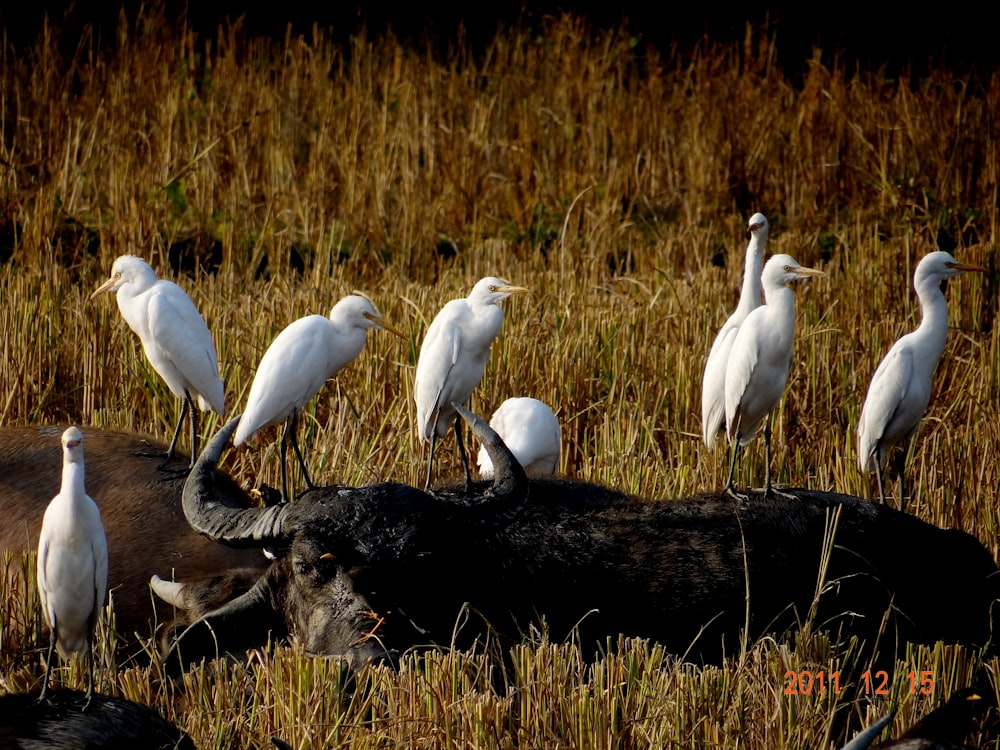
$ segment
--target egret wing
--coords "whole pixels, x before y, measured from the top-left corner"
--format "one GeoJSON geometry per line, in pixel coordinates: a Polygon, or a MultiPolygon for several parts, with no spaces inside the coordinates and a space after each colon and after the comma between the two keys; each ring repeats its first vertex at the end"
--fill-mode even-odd
{"type": "Polygon", "coordinates": [[[429,327],[420,351],[415,378],[415,397],[417,408],[418,427],[422,441],[430,441],[440,414],[450,411],[446,399],[450,390],[449,383],[453,369],[461,354],[461,331],[446,305],[429,327]]]}
{"type": "Polygon", "coordinates": [[[188,296],[177,286],[168,282],[159,282],[171,285],[165,288],[163,293],[152,294],[147,307],[150,331],[160,353],[170,361],[197,392],[204,396],[218,413],[222,412],[224,405],[223,389],[218,372],[218,358],[213,340],[204,320],[188,296]]]}
{"type": "Polygon", "coordinates": [[[739,330],[737,326],[727,326],[718,333],[709,355],[703,376],[702,399],[702,415],[703,437],[705,444],[711,448],[725,419],[726,410],[725,391],[727,365],[733,345],[739,330]]]}
{"type": "Polygon", "coordinates": [[[913,353],[908,346],[897,346],[892,348],[877,368],[869,387],[859,420],[858,430],[859,440],[859,458],[864,466],[884,435],[888,426],[898,415],[905,402],[914,371],[913,353]]]}
{"type": "Polygon", "coordinates": [[[105,602],[108,572],[108,550],[106,538],[100,523],[100,516],[98,512],[97,517],[100,533],[95,536],[92,546],[95,564],[94,585],[94,620],[96,620],[105,602]]]}
{"type": "Polygon", "coordinates": [[[39,542],[36,565],[37,569],[37,581],[40,595],[44,598],[50,589],[48,577],[48,567],[50,547],[48,540],[43,537],[39,542]]]}
{"type": "Polygon", "coordinates": [[[281,331],[265,352],[258,366],[249,394],[245,411],[235,438],[235,444],[240,444],[257,431],[288,417],[296,410],[300,409],[316,395],[333,372],[335,361],[335,353],[325,335],[329,330],[329,319],[316,315],[299,319],[281,331]]]}
{"type": "Polygon", "coordinates": [[[739,427],[741,402],[754,374],[760,355],[760,345],[753,334],[753,322],[748,318],[735,337],[725,370],[725,410],[727,429],[727,436],[732,442],[739,427]]]}

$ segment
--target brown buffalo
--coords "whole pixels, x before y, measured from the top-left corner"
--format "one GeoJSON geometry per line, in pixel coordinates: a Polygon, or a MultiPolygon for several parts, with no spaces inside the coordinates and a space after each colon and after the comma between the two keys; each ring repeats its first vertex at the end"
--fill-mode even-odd
{"type": "MultiPolygon", "coordinates": [[[[193,531],[186,521],[180,504],[184,477],[156,470],[163,460],[164,446],[132,434],[83,427],[87,491],[100,508],[109,548],[108,585],[113,597],[118,630],[124,635],[149,635],[155,615],[148,581],[154,573],[181,578],[202,578],[230,568],[242,567],[265,568],[268,562],[259,551],[232,549],[213,543],[193,531]]],[[[64,426],[0,428],[0,503],[4,520],[0,527],[0,550],[36,550],[44,510],[60,489],[62,458],[60,439],[64,426]]],[[[177,459],[177,468],[186,467],[187,458],[177,459]]],[[[161,606],[160,620],[167,608],[161,606]]]]}

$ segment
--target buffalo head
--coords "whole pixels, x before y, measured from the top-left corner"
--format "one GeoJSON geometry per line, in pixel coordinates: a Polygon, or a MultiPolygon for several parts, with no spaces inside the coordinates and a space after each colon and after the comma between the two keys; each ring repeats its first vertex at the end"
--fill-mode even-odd
{"type": "Polygon", "coordinates": [[[183,492],[183,508],[191,526],[203,535],[229,546],[267,548],[278,559],[249,589],[218,607],[219,585],[154,585],[175,604],[198,616],[175,645],[181,659],[212,654],[216,644],[225,644],[226,651],[264,643],[268,631],[274,637],[293,636],[310,653],[339,655],[352,665],[393,654],[392,644],[411,644],[454,629],[456,615],[467,598],[463,586],[455,587],[454,582],[466,578],[471,589],[476,584],[461,563],[471,541],[460,532],[516,515],[527,495],[526,474],[497,435],[481,419],[462,409],[497,469],[492,483],[477,485],[477,494],[429,494],[404,484],[388,483],[356,488],[319,488],[302,493],[295,501],[258,509],[242,506],[217,490],[218,461],[240,417],[233,418],[209,443],[190,473],[183,492]]]}

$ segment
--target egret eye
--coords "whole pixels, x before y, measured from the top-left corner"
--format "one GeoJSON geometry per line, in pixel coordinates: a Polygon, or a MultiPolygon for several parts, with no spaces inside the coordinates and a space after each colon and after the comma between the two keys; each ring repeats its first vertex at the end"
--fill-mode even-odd
{"type": "Polygon", "coordinates": [[[488,287],[490,292],[495,292],[497,291],[497,287],[494,285],[489,285],[489,287],[488,287]]]}
{"type": "Polygon", "coordinates": [[[788,265],[784,265],[783,268],[785,272],[790,272],[792,271],[792,267],[788,265]]]}

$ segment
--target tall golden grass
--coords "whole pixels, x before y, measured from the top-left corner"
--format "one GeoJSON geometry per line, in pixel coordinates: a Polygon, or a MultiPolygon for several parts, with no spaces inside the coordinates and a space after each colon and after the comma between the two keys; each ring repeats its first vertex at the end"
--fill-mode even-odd
{"type": "MultiPolygon", "coordinates": [[[[86,34],[74,44],[51,26],[30,47],[0,51],[0,255],[0,327],[5,333],[0,378],[2,424],[71,422],[169,435],[178,407],[109,299],[87,300],[120,253],[140,254],[189,291],[215,335],[231,413],[240,410],[260,356],[277,332],[299,315],[325,311],[353,288],[367,292],[407,340],[372,334],[365,351],[308,408],[300,438],[320,482],[423,481],[426,454],[413,429],[412,372],[425,326],[446,300],[464,295],[480,276],[495,274],[531,288],[531,296],[513,300],[473,408],[486,415],[509,395],[532,395],[554,406],[564,429],[563,473],[651,497],[670,498],[720,487],[727,461],[700,444],[700,379],[707,349],[739,294],[746,218],[759,209],[772,221],[770,248],[830,273],[798,288],[797,348],[787,393],[776,419],[774,469],[777,482],[865,495],[872,489],[856,468],[854,428],[871,372],[892,341],[920,320],[910,281],[918,259],[938,246],[991,270],[986,277],[962,277],[947,286],[952,330],[909,469],[910,510],[931,523],[967,530],[997,555],[1000,346],[997,327],[1000,76],[959,77],[943,69],[923,78],[847,69],[827,50],[789,71],[774,39],[748,30],[744,44],[657,53],[623,32],[599,32],[570,16],[546,19],[541,28],[507,28],[479,55],[459,46],[447,57],[364,34],[339,47],[322,30],[278,40],[247,37],[236,22],[208,39],[148,8],[103,46],[86,34]]],[[[772,641],[753,645],[722,669],[686,666],[647,643],[626,643],[590,666],[573,647],[529,642],[502,665],[481,654],[434,653],[406,660],[398,673],[374,668],[349,690],[334,663],[287,648],[263,650],[241,665],[209,665],[173,685],[149,667],[105,671],[105,689],[150,704],[188,729],[200,747],[263,747],[274,732],[300,747],[830,747],[837,705],[857,693],[785,696],[785,670],[834,670],[851,659],[818,636],[804,636],[797,650],[772,641]]],[[[888,695],[849,709],[860,720],[901,702],[896,727],[911,721],[987,665],[959,647],[912,649],[888,695]],[[936,675],[934,699],[910,694],[901,676],[913,669],[936,675]]],[[[38,686],[39,620],[29,588],[5,597],[3,690],[38,686]]],[[[265,434],[230,462],[245,481],[279,481],[272,434],[265,434]]],[[[763,450],[750,447],[742,482],[760,484],[763,450]]],[[[934,550],[913,550],[915,574],[934,561],[934,550]]],[[[443,471],[459,469],[445,449],[443,471]]]]}

